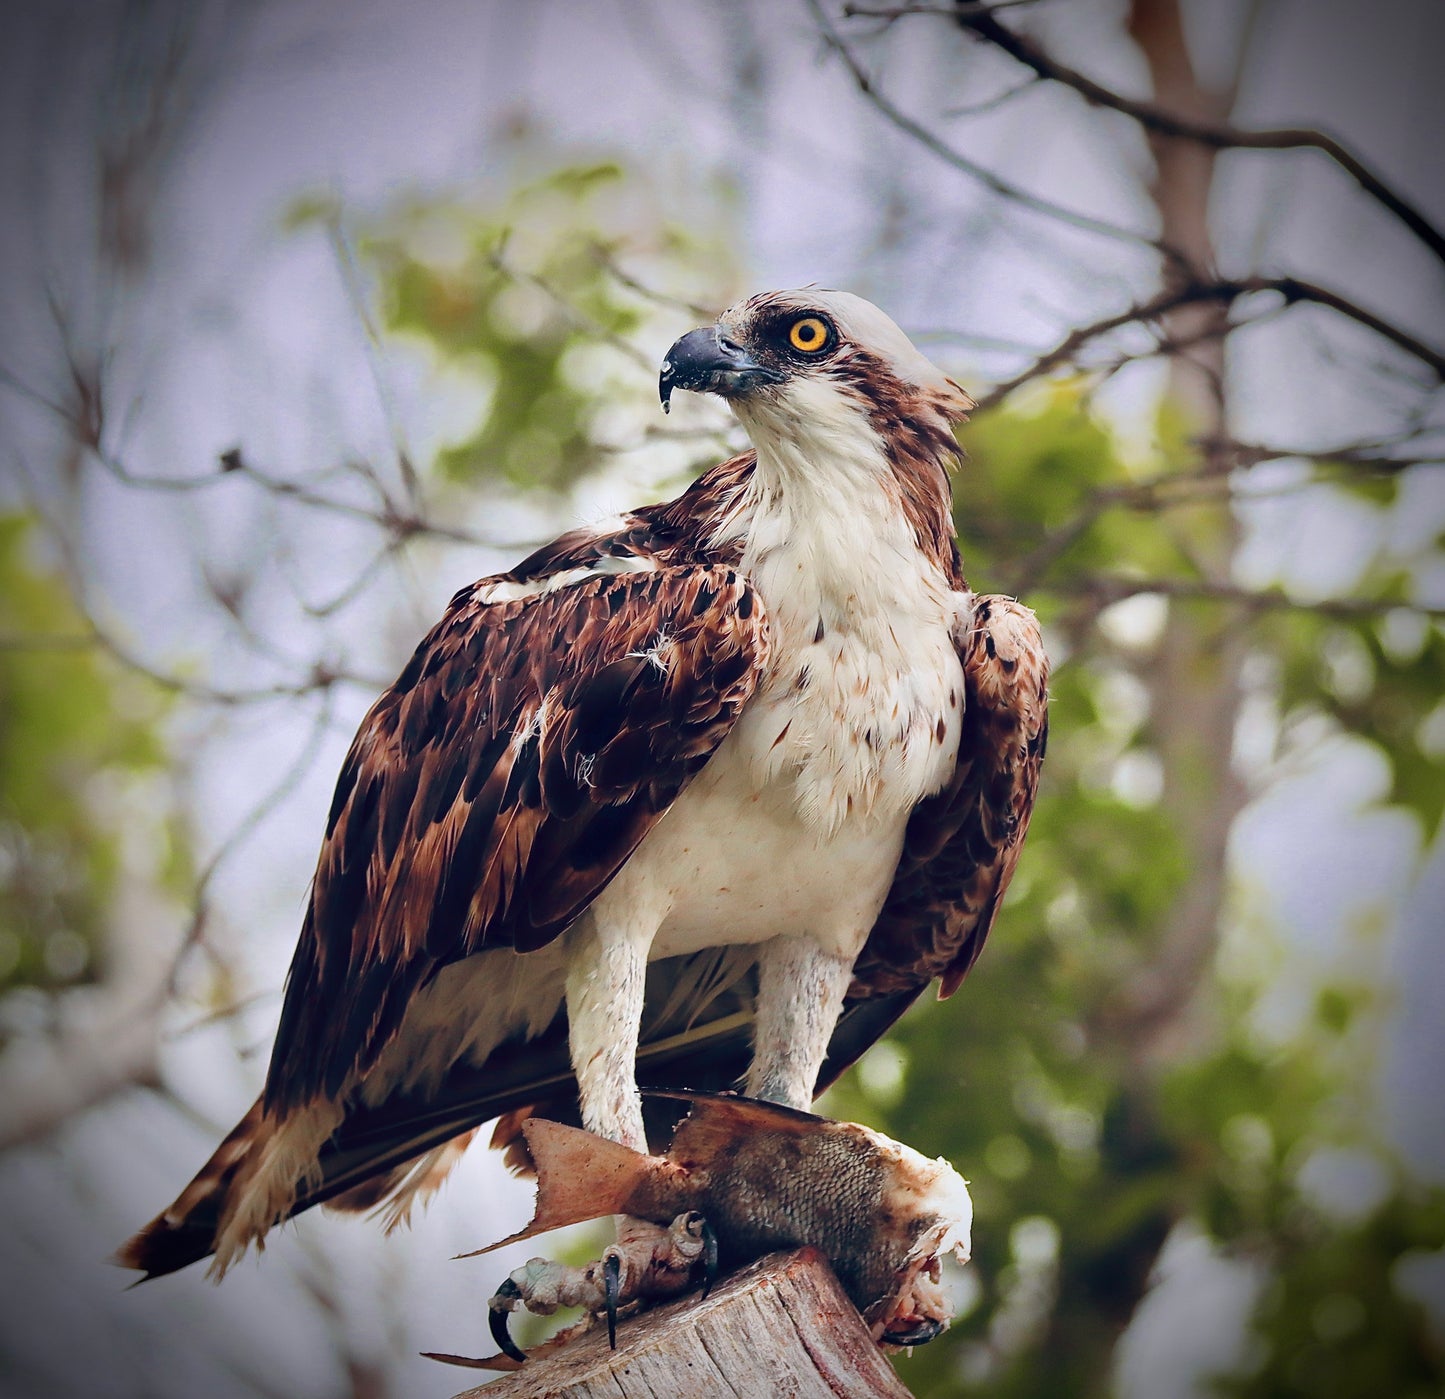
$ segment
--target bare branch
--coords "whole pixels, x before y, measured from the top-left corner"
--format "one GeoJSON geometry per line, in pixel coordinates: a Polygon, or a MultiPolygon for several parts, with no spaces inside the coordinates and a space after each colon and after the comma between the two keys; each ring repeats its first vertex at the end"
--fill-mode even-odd
{"type": "MultiPolygon", "coordinates": [[[[1039,42],[1000,23],[990,6],[961,4],[949,12],[959,25],[1000,48],[1039,77],[1071,88],[1092,104],[1127,115],[1155,134],[1194,141],[1218,150],[1233,149],[1269,150],[1314,149],[1335,162],[1367,193],[1408,227],[1441,261],[1445,261],[1445,236],[1425,215],[1341,143],[1327,133],[1305,128],[1249,129],[1222,122],[1200,121],[1168,110],[1154,103],[1127,98],[1050,56],[1039,42]]],[[[896,14],[940,11],[903,7],[896,14]]]]}
{"type": "Polygon", "coordinates": [[[981,166],[943,140],[921,123],[906,114],[876,88],[869,74],[827,16],[819,0],[807,1],[825,43],[843,60],[863,96],[891,123],[940,159],[997,194],[1013,201],[1022,208],[1095,235],[1155,250],[1160,249],[1157,240],[1144,233],[1074,210],[1026,190],[981,166]]]}
{"type": "Polygon", "coordinates": [[[84,443],[99,465],[121,483],[146,490],[184,492],[209,489],[233,476],[246,479],[270,495],[295,501],[307,507],[372,524],[401,540],[422,535],[453,543],[503,548],[512,547],[508,543],[484,539],[475,533],[414,514],[398,511],[388,499],[377,509],[322,493],[307,484],[271,474],[253,464],[238,447],[223,453],[218,472],[190,476],[170,476],[141,473],[132,469],[116,454],[96,441],[84,443]]]}
{"type": "MultiPolygon", "coordinates": [[[[326,222],[329,239],[348,301],[363,333],[369,370],[386,422],[400,474],[414,513],[420,490],[420,483],[402,434],[393,394],[381,361],[382,338],[371,314],[355,249],[338,215],[334,215],[326,222]]],[[[380,481],[371,474],[371,478],[390,509],[391,503],[380,481]]]]}
{"type": "Polygon", "coordinates": [[[324,493],[305,483],[276,476],[256,466],[238,446],[221,454],[218,470],[201,475],[161,475],[136,470],[105,443],[106,413],[101,374],[84,367],[66,344],[66,360],[72,400],[68,405],[45,396],[8,368],[0,364],[0,382],[51,413],[64,424],[74,439],[104,470],[122,484],[150,491],[183,493],[209,490],[233,477],[242,477],[272,496],[296,501],[304,506],[373,524],[401,542],[414,536],[426,536],[454,543],[502,549],[529,547],[534,541],[492,541],[469,531],[435,521],[416,512],[398,510],[369,470],[364,474],[381,502],[376,508],[357,504],[324,493]]]}
{"type": "Polygon", "coordinates": [[[127,1089],[156,1079],[158,1034],[154,1004],[164,993],[164,980],[157,985],[146,982],[143,967],[125,967],[122,983],[90,993],[74,1026],[42,1042],[12,1041],[2,1059],[8,1089],[0,1105],[0,1151],[42,1139],[76,1116],[127,1089]]]}
{"type": "MultiPolygon", "coordinates": [[[[85,622],[95,642],[121,665],[139,674],[165,690],[207,703],[229,707],[288,700],[330,691],[339,684],[354,684],[373,691],[382,688],[387,682],[377,677],[343,670],[321,660],[316,661],[302,679],[262,686],[235,688],[220,687],[158,668],[142,658],[107,630],[93,617],[85,613],[85,622]]],[[[77,606],[83,606],[77,597],[77,606]]]]}
{"type": "MultiPolygon", "coordinates": [[[[1352,469],[1374,471],[1373,460],[1337,452],[1322,461],[1314,461],[1311,474],[1265,489],[1242,489],[1237,474],[1270,459],[1313,455],[1298,451],[1263,451],[1223,438],[1201,441],[1198,445],[1203,464],[1194,470],[1172,471],[1140,480],[1100,488],[1090,493],[1070,519],[1050,531],[1041,542],[1000,570],[998,583],[1010,593],[1025,597],[1037,588],[1058,587],[1061,580],[1047,580],[1052,565],[1088,532],[1109,509],[1123,508],[1160,517],[1169,511],[1214,498],[1255,501],[1294,494],[1333,479],[1319,469],[1324,465],[1343,464],[1352,469]]],[[[1393,459],[1379,459],[1386,462],[1381,474],[1395,474],[1405,465],[1393,459]]],[[[1373,607],[1366,599],[1346,604],[1347,608],[1362,611],[1373,607]]],[[[1389,603],[1373,609],[1382,611],[1401,604],[1389,603]]],[[[972,531],[978,535],[981,523],[975,518],[972,531]]],[[[1076,580],[1069,574],[1068,585],[1072,589],[1076,580]]]]}
{"type": "Polygon", "coordinates": [[[1429,367],[1438,379],[1445,380],[1445,353],[1437,351],[1370,311],[1328,289],[1293,277],[1251,277],[1203,282],[1193,281],[1170,289],[1121,312],[1075,329],[1019,373],[995,386],[977,402],[979,410],[992,407],[1025,384],[1073,360],[1077,353],[1090,343],[1127,325],[1155,323],[1182,306],[1210,303],[1228,305],[1245,296],[1271,292],[1280,294],[1287,306],[1304,301],[1325,306],[1370,329],[1429,367]]]}
{"type": "Polygon", "coordinates": [[[275,784],[256,801],[210,856],[197,881],[190,920],[180,945],[171,961],[165,984],[165,994],[174,995],[182,964],[191,950],[206,945],[206,929],[210,914],[209,890],[220,869],[270,815],[294,792],[317,758],[333,717],[333,695],[328,691],[323,696],[307,736],[296,756],[275,784]]]}
{"type": "Polygon", "coordinates": [[[488,266],[513,282],[527,284],[542,292],[573,325],[602,342],[610,345],[651,376],[656,368],[652,358],[624,337],[608,328],[573,303],[544,276],[514,267],[505,259],[505,245],[499,245],[483,258],[488,266]]]}
{"type": "Polygon", "coordinates": [[[972,102],[944,109],[942,114],[949,119],[955,119],[980,116],[1000,109],[1025,93],[1036,90],[1040,85],[1038,79],[1030,78],[1010,88],[1005,89],[989,97],[972,102]]]}
{"type": "Polygon", "coordinates": [[[622,267],[609,247],[600,240],[594,239],[589,242],[589,251],[594,260],[619,284],[652,303],[670,309],[683,311],[703,321],[714,320],[721,308],[711,307],[666,293],[643,282],[622,267]]]}
{"type": "Polygon", "coordinates": [[[175,920],[173,910],[148,880],[124,877],[114,892],[107,919],[104,979],[97,985],[72,989],[54,998],[55,1030],[42,1036],[16,1036],[4,1047],[0,1068],[7,1089],[0,1099],[0,1151],[42,1140],[85,1111],[128,1089],[158,1082],[159,1016],[168,992],[175,920]]]}
{"type": "Polygon", "coordinates": [[[1247,469],[1266,462],[1290,459],[1308,459],[1318,468],[1341,467],[1357,470],[1362,474],[1395,475],[1415,467],[1445,466],[1445,441],[1429,441],[1429,433],[1406,432],[1397,436],[1320,445],[1290,445],[1244,441],[1228,437],[1201,443],[1201,450],[1227,454],[1238,468],[1247,469]]]}
{"type": "Polygon", "coordinates": [[[890,7],[873,7],[851,4],[845,5],[842,13],[845,18],[866,17],[890,20],[913,15],[930,15],[948,18],[957,18],[961,14],[989,14],[995,11],[1035,4],[1038,0],[993,0],[989,3],[971,3],[967,0],[959,0],[955,6],[944,6],[921,4],[909,4],[890,7]]]}
{"type": "Polygon", "coordinates": [[[167,1043],[179,1041],[214,1025],[221,1024],[240,1016],[257,1005],[269,1000],[279,998],[282,989],[279,985],[269,989],[257,990],[200,1015],[185,1024],[165,1032],[162,1038],[167,1043]]]}
{"type": "Polygon", "coordinates": [[[1428,366],[1439,380],[1445,380],[1445,354],[1428,346],[1398,327],[1337,293],[1313,283],[1292,277],[1243,279],[1238,283],[1241,296],[1257,291],[1278,291],[1288,303],[1311,302],[1328,307],[1366,327],[1428,366]]]}
{"type": "Polygon", "coordinates": [[[367,590],[379,576],[384,566],[393,560],[401,546],[399,541],[393,539],[385,542],[353,577],[324,601],[315,603],[301,600],[303,611],[313,618],[324,619],[334,615],[348,606],[367,590]]]}

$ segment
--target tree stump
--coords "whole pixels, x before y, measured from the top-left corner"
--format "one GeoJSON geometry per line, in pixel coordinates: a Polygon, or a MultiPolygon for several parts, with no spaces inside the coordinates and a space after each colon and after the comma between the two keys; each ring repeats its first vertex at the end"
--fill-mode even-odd
{"type": "Polygon", "coordinates": [[[719,1284],[705,1302],[695,1292],[619,1326],[617,1351],[610,1350],[603,1325],[559,1351],[527,1362],[522,1368],[455,1397],[463,1399],[636,1399],[675,1396],[679,1399],[737,1399],[741,1396],[784,1396],[788,1399],[911,1399],[818,1250],[807,1248],[767,1256],[719,1284]]]}

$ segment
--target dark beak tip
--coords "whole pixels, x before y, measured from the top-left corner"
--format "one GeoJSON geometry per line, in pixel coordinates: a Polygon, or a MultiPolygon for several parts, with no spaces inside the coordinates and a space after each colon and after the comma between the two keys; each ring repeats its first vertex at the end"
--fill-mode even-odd
{"type": "Polygon", "coordinates": [[[783,377],[781,373],[758,362],[745,348],[725,338],[716,326],[700,328],[687,333],[674,343],[663,362],[659,378],[659,395],[665,412],[669,410],[671,394],[678,389],[735,398],[761,384],[779,383],[783,377]]]}

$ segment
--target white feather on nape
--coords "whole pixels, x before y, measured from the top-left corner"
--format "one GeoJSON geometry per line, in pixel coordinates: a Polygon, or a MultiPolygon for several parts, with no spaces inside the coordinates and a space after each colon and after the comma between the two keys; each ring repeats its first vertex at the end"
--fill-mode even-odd
{"type": "Polygon", "coordinates": [[[525,600],[546,596],[563,588],[594,578],[657,570],[658,565],[654,559],[638,555],[604,556],[592,564],[559,571],[555,573],[521,581],[506,579],[482,583],[475,588],[472,595],[474,601],[482,605],[525,600]]]}

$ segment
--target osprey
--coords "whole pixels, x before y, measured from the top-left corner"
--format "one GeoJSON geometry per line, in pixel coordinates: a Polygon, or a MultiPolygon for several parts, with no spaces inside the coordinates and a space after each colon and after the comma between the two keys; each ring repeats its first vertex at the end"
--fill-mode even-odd
{"type": "Polygon", "coordinates": [[[178,1199],[120,1250],[119,1261],[156,1276],[213,1253],[217,1275],[280,1220],[321,1201],[353,1210],[385,1205],[393,1225],[437,1186],[482,1122],[501,1117],[492,1142],[524,1156],[521,1124],[530,1115],[572,1120],[635,1151],[648,1149],[639,1088],[730,1089],[802,1110],[936,978],[950,995],[977,957],[1011,877],[1030,816],[1045,743],[1047,663],[1033,614],[1013,600],[970,593],[955,545],[948,474],[970,401],[879,309],[852,294],[810,289],[754,295],[673,345],[661,370],[661,399],[680,389],[715,393],[730,402],[754,449],[711,468],[678,498],[560,537],[506,572],[463,589],[362,723],[337,782],[263,1094],[178,1199]]]}

